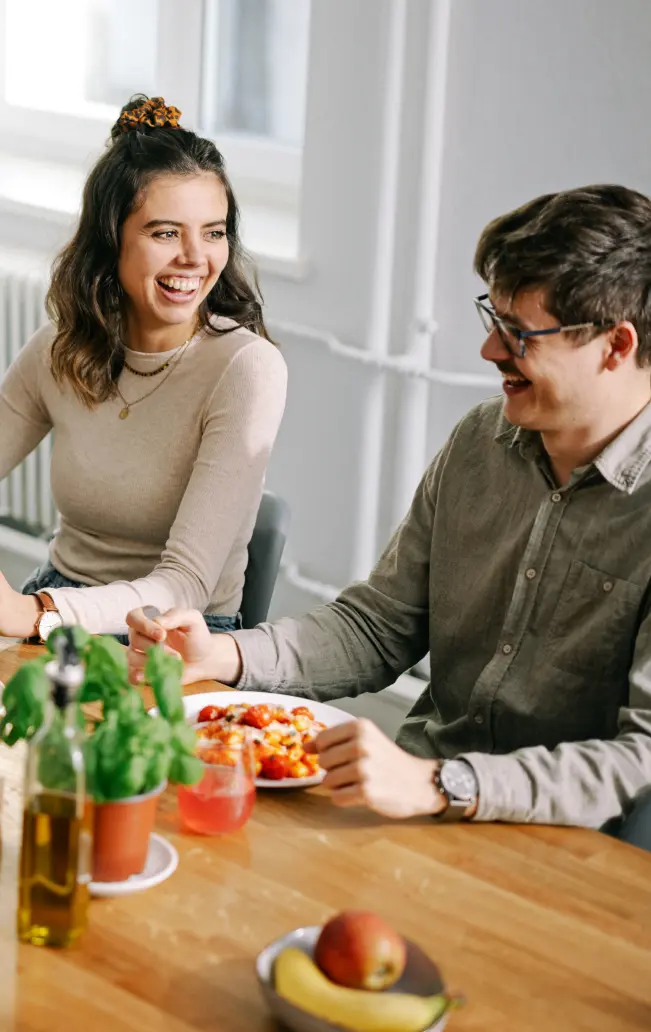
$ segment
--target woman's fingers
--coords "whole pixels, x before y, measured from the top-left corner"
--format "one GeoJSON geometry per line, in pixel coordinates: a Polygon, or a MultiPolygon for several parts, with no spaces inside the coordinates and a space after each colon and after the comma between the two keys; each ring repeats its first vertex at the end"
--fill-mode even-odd
{"type": "Polygon", "coordinates": [[[135,651],[141,653],[146,653],[155,643],[152,638],[136,632],[132,630],[129,634],[129,638],[130,648],[135,651]]]}
{"type": "Polygon", "coordinates": [[[179,630],[188,632],[198,628],[206,627],[203,615],[196,610],[173,608],[158,618],[157,623],[160,627],[166,630],[179,630]]]}
{"type": "Polygon", "coordinates": [[[142,608],[138,608],[129,612],[126,618],[126,623],[130,629],[129,636],[130,642],[133,648],[134,634],[148,639],[150,644],[153,641],[162,641],[165,637],[165,632],[160,622],[161,617],[155,621],[147,617],[142,608]]]}
{"type": "MultiPolygon", "coordinates": [[[[135,650],[133,644],[128,653],[128,663],[129,681],[133,684],[142,684],[145,679],[145,669],[147,660],[146,649],[151,647],[151,641],[143,639],[145,645],[143,650],[135,650]]],[[[166,645],[162,645],[164,651],[175,658],[182,659],[178,651],[166,645]]]]}

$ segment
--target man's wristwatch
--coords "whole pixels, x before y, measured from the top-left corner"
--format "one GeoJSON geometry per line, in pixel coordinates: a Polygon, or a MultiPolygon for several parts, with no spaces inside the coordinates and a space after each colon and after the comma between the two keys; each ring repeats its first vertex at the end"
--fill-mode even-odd
{"type": "Polygon", "coordinates": [[[433,777],[434,785],[446,802],[445,808],[437,814],[433,815],[436,820],[443,822],[458,821],[463,820],[468,809],[476,807],[479,789],[477,777],[471,764],[463,760],[450,759],[438,762],[435,768],[433,777]]]}
{"type": "Polygon", "coordinates": [[[42,611],[35,624],[35,631],[41,643],[44,643],[51,632],[57,628],[63,626],[63,620],[51,597],[45,591],[40,591],[35,593],[42,607],[42,611]]]}

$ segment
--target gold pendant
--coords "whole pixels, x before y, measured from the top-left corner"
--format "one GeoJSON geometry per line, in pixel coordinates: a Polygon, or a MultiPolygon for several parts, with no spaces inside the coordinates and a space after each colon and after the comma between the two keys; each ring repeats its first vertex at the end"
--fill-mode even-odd
{"type": "Polygon", "coordinates": [[[119,419],[123,420],[127,418],[129,414],[129,408],[130,407],[126,406],[120,411],[119,415],[119,419]]]}

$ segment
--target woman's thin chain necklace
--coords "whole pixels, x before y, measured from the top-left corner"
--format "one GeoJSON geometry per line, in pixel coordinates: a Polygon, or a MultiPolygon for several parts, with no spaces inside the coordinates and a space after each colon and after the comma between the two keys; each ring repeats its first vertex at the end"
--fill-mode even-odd
{"type": "Polygon", "coordinates": [[[118,416],[122,421],[128,417],[132,407],[149,397],[160,387],[164,384],[179,363],[193,338],[191,336],[181,347],[173,357],[165,365],[170,368],[167,373],[153,388],[144,395],[130,402],[125,399],[116,382],[116,392],[124,404],[118,416]]]}

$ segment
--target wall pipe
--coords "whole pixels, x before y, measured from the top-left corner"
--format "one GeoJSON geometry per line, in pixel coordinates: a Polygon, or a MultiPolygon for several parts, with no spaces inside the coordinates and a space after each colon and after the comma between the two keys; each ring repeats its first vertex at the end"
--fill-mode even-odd
{"type": "MultiPolygon", "coordinates": [[[[343,343],[333,334],[328,331],[292,322],[272,319],[265,319],[270,331],[277,335],[285,334],[324,345],[334,355],[378,369],[443,385],[499,391],[500,387],[499,378],[485,374],[448,371],[422,365],[416,357],[408,355],[384,355],[343,343]]],[[[433,336],[436,332],[437,326],[433,321],[421,326],[417,332],[433,336]]]]}
{"type": "MultiPolygon", "coordinates": [[[[451,0],[435,0],[430,6],[429,17],[423,133],[420,179],[420,195],[414,276],[413,314],[404,360],[412,360],[417,368],[428,369],[431,360],[432,342],[436,353],[436,333],[438,326],[435,317],[437,265],[439,247],[446,104],[451,6],[451,0]]],[[[405,380],[401,386],[398,409],[392,517],[392,525],[397,526],[407,512],[415,489],[428,462],[428,424],[431,394],[425,377],[405,380]]],[[[457,374],[447,380],[448,384],[463,382],[457,374]]],[[[480,383],[488,381],[489,377],[482,377],[480,383]]]]}
{"type": "MultiPolygon", "coordinates": [[[[395,256],[395,241],[399,201],[400,140],[402,121],[403,86],[406,39],[407,0],[388,0],[387,49],[381,147],[374,247],[375,258],[373,270],[366,349],[375,359],[386,360],[389,354],[395,256]]],[[[378,520],[383,450],[386,379],[381,366],[369,362],[373,371],[362,406],[358,501],[351,564],[353,577],[358,580],[367,576],[376,558],[378,520]]]]}

